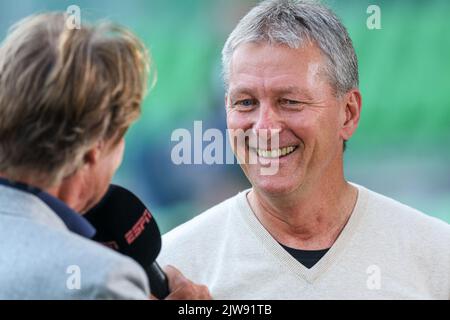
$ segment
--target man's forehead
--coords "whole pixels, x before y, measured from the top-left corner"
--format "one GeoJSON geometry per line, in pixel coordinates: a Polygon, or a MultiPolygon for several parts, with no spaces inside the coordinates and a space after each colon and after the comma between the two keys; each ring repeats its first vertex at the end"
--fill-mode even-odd
{"type": "Polygon", "coordinates": [[[238,45],[231,57],[231,67],[239,70],[243,70],[255,67],[285,65],[306,66],[310,63],[324,63],[323,54],[316,44],[308,42],[297,48],[293,48],[283,44],[271,44],[264,42],[251,42],[238,45]]]}
{"type": "MultiPolygon", "coordinates": [[[[308,93],[306,89],[298,86],[290,85],[284,85],[279,86],[275,85],[274,86],[266,85],[264,87],[265,90],[269,90],[274,93],[281,94],[298,94],[307,95],[308,93]]],[[[261,87],[256,84],[241,82],[240,84],[231,86],[229,91],[231,95],[242,94],[251,94],[261,89],[261,87]]]]}
{"type": "Polygon", "coordinates": [[[231,75],[227,93],[231,96],[243,94],[253,95],[260,94],[287,95],[294,95],[305,99],[313,97],[312,91],[320,87],[319,82],[322,82],[316,74],[303,74],[293,73],[279,74],[275,76],[269,76],[262,74],[255,74],[237,73],[231,75]]]}
{"type": "Polygon", "coordinates": [[[321,79],[323,75],[323,60],[321,54],[312,46],[307,46],[303,48],[294,49],[283,45],[275,45],[252,43],[239,45],[234,54],[231,62],[229,78],[229,93],[256,91],[254,90],[262,88],[280,93],[306,93],[309,88],[314,88],[321,79]]]}

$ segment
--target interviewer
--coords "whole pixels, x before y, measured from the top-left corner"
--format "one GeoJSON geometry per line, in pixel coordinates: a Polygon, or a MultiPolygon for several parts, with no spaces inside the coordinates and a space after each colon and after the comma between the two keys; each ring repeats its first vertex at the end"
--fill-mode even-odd
{"type": "MultiPolygon", "coordinates": [[[[26,18],[13,27],[0,49],[0,295],[0,299],[146,299],[149,295],[149,287],[144,271],[134,261],[90,240],[96,230],[81,216],[102,198],[116,170],[121,163],[124,150],[124,134],[132,123],[139,117],[147,80],[149,62],[147,53],[140,41],[129,32],[112,24],[84,25],[80,30],[67,29],[64,13],[47,13],[26,18]]],[[[206,287],[194,284],[185,278],[175,268],[167,269],[172,294],[169,298],[180,299],[210,298],[206,287]]]]}

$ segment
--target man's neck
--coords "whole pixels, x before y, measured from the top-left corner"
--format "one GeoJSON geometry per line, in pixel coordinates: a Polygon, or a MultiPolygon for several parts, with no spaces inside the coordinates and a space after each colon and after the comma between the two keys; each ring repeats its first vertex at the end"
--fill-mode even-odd
{"type": "Polygon", "coordinates": [[[84,193],[83,195],[83,190],[85,190],[82,185],[83,181],[77,177],[70,177],[64,179],[60,185],[47,189],[46,192],[66,203],[68,206],[77,212],[82,214],[85,213],[86,209],[88,205],[84,199],[88,199],[84,193]]]}
{"type": "Polygon", "coordinates": [[[248,201],[258,219],[277,241],[289,247],[306,250],[317,250],[330,248],[336,240],[350,217],[357,200],[358,189],[346,182],[343,177],[334,181],[327,179],[323,179],[312,185],[302,187],[293,194],[273,197],[254,188],[248,195],[248,201]]]}

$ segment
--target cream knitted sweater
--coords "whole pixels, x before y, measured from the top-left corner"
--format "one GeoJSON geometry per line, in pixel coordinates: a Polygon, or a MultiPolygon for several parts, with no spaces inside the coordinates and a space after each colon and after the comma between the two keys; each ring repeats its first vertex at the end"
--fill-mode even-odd
{"type": "Polygon", "coordinates": [[[252,211],[246,199],[247,190],[225,201],[170,232],[163,237],[163,246],[159,261],[163,265],[171,264],[177,267],[191,280],[207,285],[215,299],[450,299],[450,225],[355,184],[358,189],[358,200],[349,220],[335,243],[322,259],[309,270],[285,251],[260,223],[252,211]]]}

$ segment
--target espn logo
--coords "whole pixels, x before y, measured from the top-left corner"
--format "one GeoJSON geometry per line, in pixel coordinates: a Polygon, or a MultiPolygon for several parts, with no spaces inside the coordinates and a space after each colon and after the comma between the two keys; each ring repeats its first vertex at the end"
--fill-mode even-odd
{"type": "Polygon", "coordinates": [[[152,216],[150,212],[146,209],[143,214],[132,228],[132,229],[125,234],[125,238],[127,242],[129,245],[131,244],[141,235],[145,228],[145,225],[149,223],[152,218],[152,216]]]}

